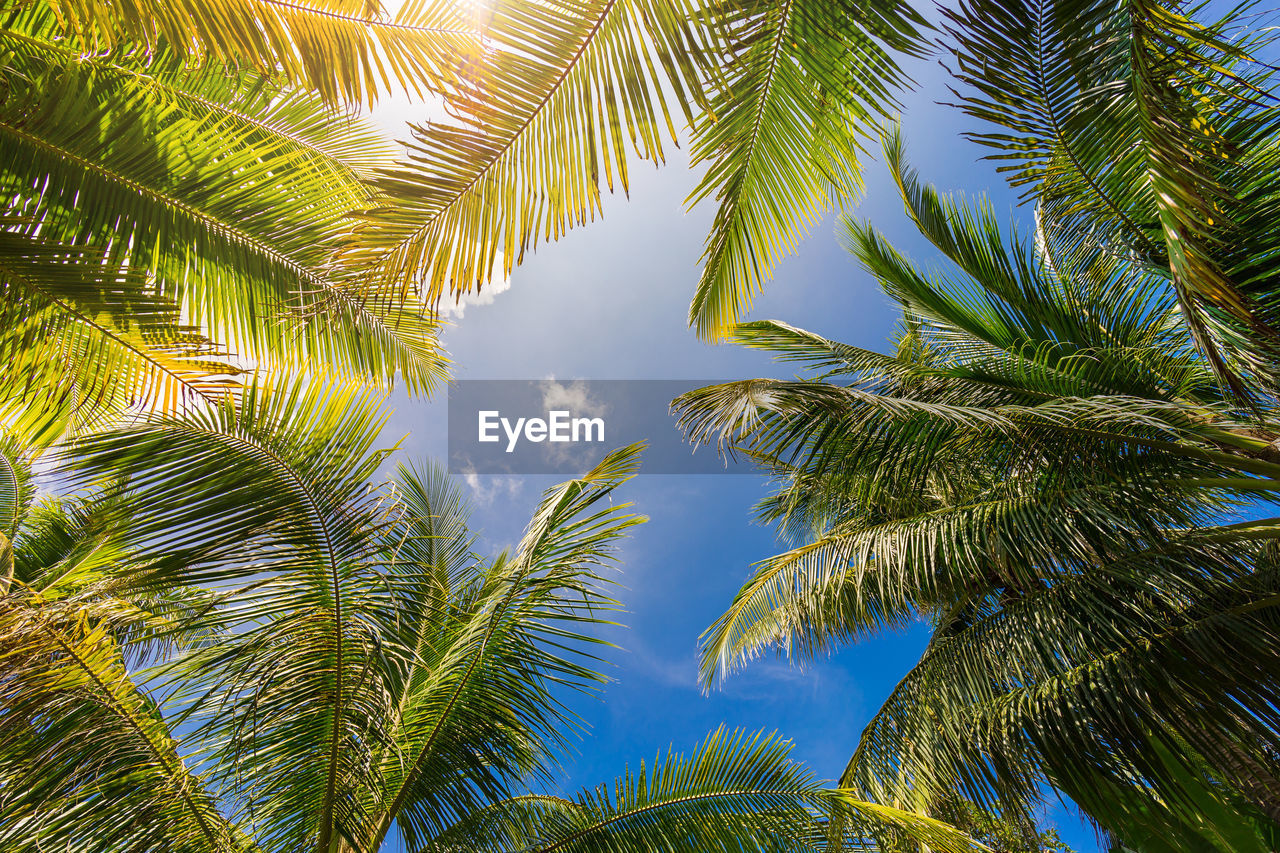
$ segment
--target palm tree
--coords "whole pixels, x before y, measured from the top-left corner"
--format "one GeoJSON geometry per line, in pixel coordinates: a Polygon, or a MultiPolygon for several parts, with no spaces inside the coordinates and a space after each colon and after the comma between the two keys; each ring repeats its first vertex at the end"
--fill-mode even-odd
{"type": "Polygon", "coordinates": [[[858,189],[856,134],[893,105],[894,53],[920,53],[924,21],[901,0],[857,4],[794,0],[700,6],[688,0],[604,0],[583,4],[405,2],[391,15],[374,2],[253,0],[98,3],[40,0],[6,10],[3,30],[0,183],[0,287],[5,288],[0,339],[0,421],[30,442],[97,428],[137,409],[171,411],[237,391],[246,370],[317,371],[386,387],[398,374],[412,392],[427,391],[446,373],[433,310],[445,293],[459,298],[515,264],[540,239],[554,238],[599,213],[602,186],[627,188],[629,158],[662,160],[664,140],[678,141],[677,111],[692,128],[695,161],[709,168],[691,200],[714,196],[719,208],[691,318],[703,336],[716,337],[818,214],[858,189]],[[381,98],[408,92],[443,106],[446,119],[414,125],[400,159],[356,113],[381,98]]]}
{"type": "Polygon", "coordinates": [[[445,362],[436,339],[437,322],[420,306],[379,297],[378,288],[334,267],[332,258],[354,233],[351,215],[372,205],[377,195],[368,182],[375,170],[394,161],[395,151],[359,116],[335,114],[314,92],[291,86],[281,77],[212,63],[192,64],[172,44],[116,40],[98,51],[95,39],[68,37],[75,9],[61,19],[42,3],[20,5],[5,13],[0,111],[0,180],[6,205],[0,216],[0,421],[27,440],[47,443],[65,432],[98,427],[132,408],[174,410],[225,394],[247,370],[313,370],[387,386],[397,374],[411,390],[428,389],[444,376],[445,362]]]}
{"type": "Polygon", "coordinates": [[[567,699],[600,686],[599,643],[589,630],[614,610],[603,571],[620,536],[642,520],[610,496],[635,470],[639,447],[617,450],[586,475],[547,490],[516,548],[487,559],[475,554],[465,499],[440,470],[403,464],[385,484],[370,484],[391,451],[374,448],[385,414],[376,395],[336,385],[249,386],[239,399],[181,417],[158,415],[127,428],[83,438],[65,450],[51,478],[70,492],[38,500],[22,455],[9,445],[0,468],[0,509],[9,568],[0,597],[0,719],[0,838],[6,850],[374,851],[395,833],[411,851],[798,850],[817,844],[815,819],[835,802],[852,818],[848,838],[888,826],[947,851],[969,849],[962,835],[906,813],[823,791],[776,737],[715,732],[688,756],[672,753],[572,800],[538,792],[555,777],[556,755],[579,728],[567,699]]]}
{"type": "Polygon", "coordinates": [[[1255,397],[1247,409],[1225,392],[1183,321],[1181,296],[1168,278],[1102,250],[1059,255],[1052,240],[1005,240],[989,207],[970,209],[918,184],[893,139],[887,150],[914,222],[955,266],[930,276],[918,270],[869,227],[847,222],[849,248],[905,311],[896,352],[878,354],[771,321],[740,325],[737,340],[810,368],[816,376],[792,381],[753,380],[701,389],[676,401],[692,437],[749,453],[781,486],[760,508],[762,520],[777,524],[796,547],[760,563],[730,608],[703,637],[706,682],[772,647],[800,659],[879,630],[904,627],[923,613],[933,627],[931,645],[867,727],[841,782],[876,800],[925,810],[955,793],[1017,816],[1040,798],[1044,782],[1072,796],[1098,823],[1139,849],[1265,850],[1280,816],[1274,756],[1280,753],[1280,662],[1280,567],[1274,545],[1280,525],[1259,503],[1280,490],[1274,443],[1280,424],[1268,398],[1255,397]]]}
{"type": "Polygon", "coordinates": [[[714,339],[746,307],[780,255],[792,248],[820,214],[860,191],[857,136],[896,106],[894,91],[904,81],[896,57],[924,53],[926,21],[901,0],[773,0],[748,4],[681,0],[601,0],[571,4],[497,0],[472,5],[411,0],[389,16],[375,3],[337,0],[305,6],[273,0],[221,0],[208,10],[203,3],[132,0],[113,7],[47,0],[89,44],[171,45],[182,54],[234,62],[310,86],[329,102],[368,103],[401,87],[444,99],[448,118],[411,126],[406,161],[377,183],[387,195],[349,257],[354,264],[408,288],[424,287],[428,301],[473,292],[500,270],[504,275],[540,239],[553,239],[600,213],[601,187],[627,189],[629,159],[662,161],[665,145],[681,139],[673,114],[692,127],[694,162],[708,169],[689,202],[714,197],[717,213],[690,319],[701,334],[714,339]]]}
{"type": "Polygon", "coordinates": [[[1037,206],[1034,240],[1004,239],[990,208],[970,208],[922,186],[903,162],[901,140],[892,134],[885,149],[912,219],[953,266],[930,276],[916,268],[870,227],[846,222],[849,248],[905,311],[895,353],[876,354],[778,323],[744,324],[734,332],[740,342],[807,365],[817,375],[793,382],[753,381],[703,389],[677,401],[691,435],[752,454],[781,484],[761,510],[797,547],[761,563],[728,612],[703,636],[706,681],[771,647],[800,658],[925,615],[933,626],[933,642],[867,728],[841,783],[880,799],[928,812],[957,794],[1019,817],[1049,785],[1074,797],[1094,819],[1136,850],[1273,850],[1280,821],[1276,643],[1280,628],[1280,584],[1273,541],[1280,526],[1265,504],[1277,491],[1274,287],[1277,108],[1258,50],[1266,44],[1246,10],[1211,25],[1197,24],[1181,6],[1156,3],[1019,2],[995,5],[978,1],[945,12],[964,109],[990,125],[973,133],[1037,206]]]}

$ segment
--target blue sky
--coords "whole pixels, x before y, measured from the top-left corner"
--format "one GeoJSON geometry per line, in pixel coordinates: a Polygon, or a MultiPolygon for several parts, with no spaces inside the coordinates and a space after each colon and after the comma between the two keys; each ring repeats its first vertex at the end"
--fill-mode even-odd
{"type": "MultiPolygon", "coordinates": [[[[869,718],[924,648],[924,630],[918,629],[859,643],[802,669],[771,659],[761,660],[707,696],[696,685],[697,636],[727,607],[753,562],[780,550],[772,532],[752,522],[751,507],[767,490],[757,476],[641,476],[627,485],[622,496],[651,518],[623,545],[619,592],[627,627],[606,632],[615,644],[613,679],[600,700],[575,703],[591,729],[575,756],[566,756],[564,791],[605,781],[672,745],[686,750],[719,725],[780,732],[795,742],[794,755],[826,780],[838,777],[869,718]]],[[[724,379],[789,374],[760,353],[699,342],[685,322],[698,274],[698,261],[713,211],[709,204],[687,212],[683,201],[697,182],[682,151],[675,151],[663,169],[637,164],[629,199],[620,195],[606,199],[604,218],[534,252],[490,304],[470,305],[444,336],[460,379],[724,379]]],[[[884,348],[899,317],[897,310],[836,242],[833,215],[776,269],[776,278],[757,301],[748,319],[778,319],[863,347],[884,348]]],[[[990,194],[998,212],[1025,222],[1028,217],[976,146],[959,138],[966,119],[956,110],[932,103],[948,98],[946,73],[933,62],[920,61],[906,68],[920,86],[906,98],[903,121],[911,159],[925,179],[944,189],[990,194]]],[[[476,477],[471,482],[483,547],[495,551],[515,542],[550,477],[476,477]]],[[[917,236],[881,163],[868,161],[866,195],[852,212],[872,222],[908,255],[925,262],[938,256],[917,236]]],[[[444,459],[446,446],[444,396],[428,401],[394,397],[395,413],[387,429],[409,456],[444,459]]],[[[1078,852],[1098,850],[1092,831],[1060,808],[1048,817],[1078,852]]]]}

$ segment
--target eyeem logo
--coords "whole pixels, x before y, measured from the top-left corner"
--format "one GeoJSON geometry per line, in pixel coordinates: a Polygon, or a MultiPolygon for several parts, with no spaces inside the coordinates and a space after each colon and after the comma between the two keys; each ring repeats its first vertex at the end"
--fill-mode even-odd
{"type": "Polygon", "coordinates": [[[579,475],[599,462],[609,450],[637,442],[645,443],[641,472],[651,474],[716,474],[753,472],[754,466],[726,459],[709,446],[696,452],[678,426],[670,404],[676,397],[715,382],[698,380],[611,380],[559,379],[549,378],[524,380],[456,380],[448,389],[448,470],[463,476],[557,475],[562,478],[579,475]]]}
{"type": "Polygon", "coordinates": [[[573,417],[569,410],[554,410],[547,413],[547,418],[517,418],[514,423],[496,410],[483,410],[478,412],[478,441],[485,443],[499,442],[501,438],[498,431],[500,426],[507,440],[505,452],[512,454],[521,438],[534,443],[549,442],[604,442],[605,428],[603,417],[573,417]]]}

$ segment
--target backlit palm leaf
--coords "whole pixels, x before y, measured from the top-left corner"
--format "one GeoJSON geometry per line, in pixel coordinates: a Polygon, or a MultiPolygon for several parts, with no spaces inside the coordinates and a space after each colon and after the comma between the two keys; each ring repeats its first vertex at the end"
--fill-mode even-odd
{"type": "Polygon", "coordinates": [[[717,340],[750,306],[753,296],[770,276],[774,265],[817,223],[823,213],[860,193],[861,185],[857,137],[870,131],[874,121],[895,106],[895,89],[901,82],[895,56],[922,53],[925,20],[906,4],[891,0],[870,3],[821,0],[770,0],[746,4],[712,3],[709,14],[724,34],[728,56],[724,73],[714,78],[709,104],[694,126],[694,162],[707,164],[707,170],[689,201],[713,198],[718,208],[702,261],[702,273],[690,311],[690,323],[704,339],[717,340]]]}
{"type": "Polygon", "coordinates": [[[36,236],[0,230],[0,286],[5,291],[0,313],[5,331],[0,336],[0,418],[11,432],[36,443],[105,423],[131,409],[175,409],[198,400],[212,400],[229,390],[241,370],[196,328],[183,324],[177,304],[153,291],[146,276],[104,263],[99,250],[52,244],[36,236]]]}
{"type": "Polygon", "coordinates": [[[410,0],[389,16],[377,0],[310,0],[301,3],[282,0],[183,0],[175,3],[156,0],[128,0],[124,2],[73,2],[69,0],[41,0],[55,11],[88,53],[125,44],[144,52],[164,45],[186,58],[207,59],[253,69],[272,76],[279,72],[294,83],[306,86],[330,103],[340,102],[372,104],[378,97],[404,90],[425,94],[438,92],[468,53],[478,49],[474,24],[462,3],[410,0]]]}
{"type": "Polygon", "coordinates": [[[33,497],[33,492],[29,458],[20,445],[8,436],[0,434],[0,594],[7,592],[14,573],[14,556],[12,542],[27,513],[33,497]]]}
{"type": "Polygon", "coordinates": [[[8,51],[3,69],[10,92],[0,113],[0,134],[7,138],[0,179],[10,195],[4,251],[6,306],[17,321],[6,324],[4,345],[11,358],[3,402],[37,420],[47,407],[69,409],[82,419],[109,417],[126,406],[171,408],[221,393],[241,366],[318,369],[388,383],[398,370],[411,388],[429,388],[443,371],[434,320],[415,305],[387,304],[359,282],[336,276],[332,255],[351,237],[350,215],[372,203],[374,195],[362,179],[391,158],[386,143],[355,117],[338,118],[312,96],[254,74],[215,66],[187,68],[168,51],[143,60],[122,49],[85,62],[61,39],[49,13],[38,8],[13,13],[0,37],[8,51]]]}
{"type": "Polygon", "coordinates": [[[680,112],[693,126],[694,161],[710,167],[689,201],[713,197],[719,208],[690,322],[706,337],[718,336],[768,276],[771,266],[830,206],[859,189],[856,135],[892,106],[898,74],[894,53],[919,53],[924,20],[903,3],[833,4],[791,0],[750,5],[712,4],[704,10],[683,0],[604,0],[582,4],[527,4],[506,0],[488,11],[483,35],[486,48],[458,90],[446,98],[449,119],[415,127],[406,162],[379,181],[388,198],[347,260],[357,267],[370,268],[399,288],[422,287],[428,302],[476,291],[496,275],[505,277],[540,240],[554,240],[599,213],[602,186],[628,188],[628,159],[663,160],[664,137],[679,137],[671,113],[680,112]]]}
{"type": "Polygon", "coordinates": [[[1270,517],[1231,523],[1242,502],[1277,493],[1280,470],[1272,448],[1275,417],[1243,412],[1225,398],[1179,317],[1179,299],[1168,282],[1103,250],[1066,252],[1003,238],[989,209],[974,210],[918,184],[892,139],[889,150],[909,212],[923,233],[954,262],[951,269],[926,276],[868,227],[848,224],[849,247],[907,314],[897,353],[874,354],[775,322],[739,326],[738,340],[808,366],[818,379],[756,380],[702,389],[676,401],[690,435],[753,456],[781,487],[759,510],[797,542],[793,549],[761,563],[730,609],[704,636],[703,675],[706,680],[771,648],[802,658],[927,613],[935,627],[931,649],[873,722],[842,782],[879,802],[926,810],[954,792],[1019,815],[1037,801],[1044,781],[1071,795],[1097,820],[1130,841],[1162,837],[1221,850],[1259,849],[1277,811],[1265,768],[1280,744],[1274,709],[1280,675],[1268,650],[1280,634],[1272,541],[1280,528],[1270,517]]]}
{"type": "Polygon", "coordinates": [[[413,126],[405,163],[378,182],[388,202],[373,213],[348,261],[403,288],[420,286],[430,304],[446,294],[455,298],[483,287],[495,274],[505,276],[538,241],[555,239],[599,213],[601,184],[628,186],[628,157],[662,160],[664,136],[675,138],[675,128],[660,86],[672,85],[675,101],[688,115],[691,89],[698,87],[695,60],[702,48],[689,21],[694,7],[685,0],[594,0],[535,4],[501,0],[488,13],[484,31],[485,49],[464,87],[448,100],[449,120],[413,126]]]}

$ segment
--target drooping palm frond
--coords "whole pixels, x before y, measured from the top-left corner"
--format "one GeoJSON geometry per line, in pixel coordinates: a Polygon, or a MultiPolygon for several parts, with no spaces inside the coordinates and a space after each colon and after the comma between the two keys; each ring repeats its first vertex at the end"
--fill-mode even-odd
{"type": "Polygon", "coordinates": [[[0,287],[4,290],[0,316],[5,331],[0,334],[0,423],[33,445],[45,445],[62,435],[103,425],[131,410],[172,410],[201,401],[211,401],[230,391],[242,370],[196,328],[181,322],[181,309],[171,300],[153,293],[148,276],[105,263],[95,247],[56,245],[36,236],[0,230],[0,287]]]}
{"type": "Polygon", "coordinates": [[[188,741],[201,744],[210,787],[228,814],[266,849],[296,849],[355,832],[359,825],[355,792],[373,781],[368,759],[386,715],[386,684],[374,674],[411,652],[389,642],[386,636],[398,617],[395,591],[381,570],[382,535],[397,513],[387,496],[367,484],[386,452],[371,449],[384,417],[374,396],[351,388],[297,385],[271,389],[259,386],[215,409],[88,438],[72,447],[73,470],[90,479],[108,476],[121,496],[111,516],[123,540],[158,556],[134,580],[140,588],[189,584],[213,592],[212,601],[188,626],[221,629],[221,641],[180,654],[151,678],[170,695],[166,702],[187,721],[188,741]]]}
{"type": "Polygon", "coordinates": [[[848,224],[845,235],[852,251],[905,310],[904,336],[895,354],[871,353],[778,323],[750,323],[735,330],[740,341],[809,367],[816,379],[754,380],[701,389],[677,400],[682,424],[693,438],[752,456],[780,485],[760,514],[798,541],[793,549],[761,563],[730,609],[704,636],[703,676],[707,681],[771,648],[800,659],[926,614],[935,625],[932,648],[869,728],[843,782],[871,799],[923,810],[955,793],[1020,814],[1036,802],[1044,782],[1073,795],[1101,825],[1230,849],[1258,849],[1275,806],[1262,770],[1276,747],[1275,695],[1280,675],[1266,649],[1275,642],[1274,518],[1230,523],[1243,503],[1277,494],[1276,419],[1270,410],[1245,412],[1224,396],[1178,313],[1178,297],[1169,283],[1104,251],[1062,253],[1004,238],[989,210],[971,208],[920,185],[891,139],[890,155],[910,216],[954,266],[925,275],[869,227],[848,224]],[[1238,633],[1241,654],[1228,659],[1238,633]]]}
{"type": "Polygon", "coordinates": [[[16,539],[14,581],[27,594],[45,599],[54,600],[99,591],[114,570],[130,559],[129,553],[116,542],[109,524],[103,524],[93,500],[44,499],[33,507],[16,539]]]}
{"type": "Polygon", "coordinates": [[[113,520],[117,513],[112,500],[98,493],[74,497],[45,497],[33,506],[15,539],[13,583],[17,601],[37,605],[44,600],[75,601],[76,606],[108,619],[112,638],[118,644],[131,671],[179,649],[206,643],[218,635],[217,628],[191,624],[193,617],[214,602],[214,595],[200,588],[180,585],[158,586],[137,582],[147,576],[147,556],[123,544],[113,520]]]}
{"type": "Polygon", "coordinates": [[[235,568],[240,577],[268,571],[310,571],[316,557],[336,563],[375,547],[379,495],[368,493],[367,479],[390,450],[371,448],[387,413],[379,409],[380,395],[356,386],[296,382],[277,386],[254,384],[241,398],[179,416],[157,415],[140,424],[86,437],[62,451],[63,470],[83,482],[104,482],[107,495],[125,494],[129,501],[111,507],[112,522],[120,524],[126,545],[144,546],[170,563],[156,563],[153,583],[204,583],[206,569],[224,583],[250,541],[261,536],[274,542],[261,562],[235,568]],[[151,507],[144,516],[134,516],[128,505],[151,507]]]}
{"type": "Polygon", "coordinates": [[[64,41],[50,12],[38,6],[11,12],[1,33],[7,94],[0,115],[0,134],[6,138],[0,176],[8,201],[4,216],[3,277],[6,317],[3,343],[8,371],[2,396],[6,419],[65,422],[69,411],[86,426],[129,407],[169,409],[223,393],[244,366],[292,370],[308,368],[388,384],[398,372],[412,389],[429,389],[444,371],[434,320],[421,306],[385,303],[356,280],[339,278],[332,266],[333,255],[351,236],[350,216],[375,199],[364,178],[392,157],[386,142],[356,116],[339,117],[312,95],[259,75],[216,65],[189,68],[169,49],[144,57],[122,48],[86,60],[64,41]]]}
{"type": "Polygon", "coordinates": [[[854,842],[895,830],[937,851],[969,851],[975,849],[969,839],[945,825],[898,809],[876,805],[821,788],[809,773],[788,759],[790,744],[775,737],[730,732],[722,727],[688,756],[672,753],[617,779],[614,785],[581,792],[574,800],[531,796],[501,803],[448,830],[432,842],[416,849],[424,853],[468,847],[515,853],[522,850],[534,853],[672,851],[686,848],[711,851],[791,851],[824,849],[829,840],[822,828],[833,812],[839,815],[843,832],[854,842]]]}
{"type": "MultiPolygon", "coordinates": [[[[993,222],[926,193],[908,179],[909,205],[933,239],[975,277],[924,277],[868,230],[850,232],[854,248],[916,319],[913,335],[927,335],[927,358],[910,348],[891,357],[851,347],[774,322],[738,326],[737,339],[819,371],[819,380],[799,382],[757,380],[703,389],[678,400],[684,426],[695,440],[739,445],[785,483],[785,490],[762,506],[762,519],[779,523],[799,547],[766,562],[706,638],[705,678],[779,642],[789,653],[810,654],[832,642],[904,623],[912,611],[992,571],[1010,578],[1035,563],[1027,554],[1049,555],[1051,564],[1087,562],[1107,529],[1136,530],[1124,517],[1145,487],[1122,479],[1125,471],[1155,472],[1162,464],[1184,477],[1202,463],[1205,479],[1240,466],[1274,477],[1268,462],[1213,455],[1237,436],[1212,430],[1171,403],[1191,400],[1208,416],[1216,402],[1207,372],[1195,365],[1149,284],[1108,276],[1067,287],[1016,247],[1008,256],[993,222]],[[1105,474],[1080,476],[1066,464],[1098,456],[1098,439],[1108,439],[1105,474]],[[1127,441],[1138,445],[1122,468],[1113,451],[1127,441]],[[992,552],[1011,567],[996,569],[983,564],[992,552]],[[1188,438],[1204,450],[1175,443],[1188,438]]],[[[1162,523],[1183,526],[1203,519],[1175,488],[1179,509],[1162,523]]],[[[1273,482],[1265,479],[1243,485],[1265,491],[1273,482]]],[[[1244,445],[1265,450],[1265,442],[1243,439],[1244,445]]]]}
{"type": "MultiPolygon", "coordinates": [[[[1045,578],[1075,573],[1103,552],[1161,535],[1150,525],[1180,526],[1202,522],[1213,508],[1230,504],[1224,495],[1234,484],[1211,465],[1142,452],[1099,454],[1097,437],[1053,429],[963,430],[943,421],[932,430],[913,428],[909,417],[874,425],[853,415],[840,431],[882,434],[860,441],[832,434],[831,413],[811,409],[807,417],[827,419],[809,434],[825,444],[795,463],[769,465],[788,487],[768,509],[767,517],[804,535],[802,545],[761,563],[728,611],[704,637],[704,678],[710,679],[775,645],[803,658],[838,642],[907,623],[918,609],[945,608],[990,584],[1025,588],[1045,578]],[[1104,464],[1107,468],[1074,476],[1053,461],[1064,459],[1104,464]],[[1143,481],[1167,470],[1171,482],[1157,486],[1143,481]],[[972,451],[986,442],[995,445],[986,455],[972,451]],[[1142,515],[1143,502],[1160,507],[1142,515]],[[1202,494],[1217,485],[1217,499],[1202,494]]],[[[1244,479],[1243,488],[1276,489],[1275,479],[1244,479]]]]}
{"type": "Polygon", "coordinates": [[[471,71],[468,84],[448,99],[449,120],[413,126],[404,164],[387,172],[378,185],[387,195],[347,257],[351,264],[388,280],[394,288],[420,287],[430,305],[446,294],[455,298],[483,287],[496,274],[505,276],[538,241],[556,239],[600,212],[601,185],[628,187],[628,157],[661,161],[664,138],[677,135],[662,85],[672,86],[672,99],[688,117],[698,85],[697,61],[704,49],[691,22],[694,6],[686,0],[602,0],[528,4],[511,0],[495,4],[485,17],[485,51],[471,71]]]}
{"type": "MultiPolygon", "coordinates": [[[[1243,759],[1273,750],[1278,731],[1274,714],[1275,668],[1267,649],[1276,634],[1279,599],[1274,566],[1265,560],[1256,570],[1257,545],[1234,537],[1224,546],[1216,529],[1187,532],[1144,551],[1135,549],[1086,573],[1003,600],[974,601],[949,624],[941,625],[929,650],[869,725],[843,782],[889,802],[915,793],[929,799],[959,786],[968,796],[1019,803],[1045,778],[1077,799],[1106,824],[1124,825],[1135,797],[1169,804],[1173,815],[1148,812],[1153,826],[1172,816],[1175,832],[1197,833],[1181,775],[1201,773],[1201,759],[1274,820],[1274,797],[1237,773],[1243,759]],[[1152,787],[1113,799],[1136,775],[1152,787]],[[1242,713],[1222,714],[1224,703],[1240,707],[1242,713]]],[[[1248,817],[1210,823],[1210,834],[1234,823],[1249,827],[1248,817]]],[[[1220,849],[1261,849],[1256,841],[1220,849]]]]}
{"type": "Polygon", "coordinates": [[[5,643],[0,656],[6,672],[0,702],[6,722],[0,741],[0,773],[6,782],[0,796],[0,836],[7,850],[37,851],[53,844],[74,849],[171,850],[227,853],[251,849],[218,811],[202,779],[182,761],[175,738],[153,699],[131,679],[120,649],[111,636],[111,613],[73,600],[19,602],[20,595],[11,592],[0,601],[0,629],[5,643]]]}
{"type": "Polygon", "coordinates": [[[704,336],[718,336],[768,276],[771,267],[831,204],[859,190],[856,137],[892,107],[899,76],[895,55],[921,53],[924,20],[902,2],[857,5],[770,1],[753,5],[713,4],[704,9],[683,0],[612,0],[584,5],[499,3],[486,13],[484,54],[467,73],[467,81],[445,99],[450,119],[414,127],[405,162],[378,183],[388,196],[347,258],[354,266],[373,269],[398,289],[422,286],[429,304],[447,295],[456,299],[508,274],[539,241],[555,239],[599,213],[602,187],[628,189],[629,158],[662,161],[665,137],[679,139],[672,113],[680,113],[694,128],[694,161],[710,167],[689,202],[712,197],[719,208],[691,321],[704,336]]]}
{"type": "Polygon", "coordinates": [[[1245,386],[1274,381],[1275,341],[1273,242],[1276,143],[1280,104],[1268,88],[1272,69],[1256,56],[1266,50],[1266,27],[1240,26],[1257,12],[1245,5],[1205,24],[1198,18],[1215,15],[1209,4],[1037,2],[1009,5],[973,2],[946,12],[961,82],[960,105],[970,114],[997,127],[970,135],[992,149],[1013,183],[1040,205],[1049,239],[1062,251],[1101,247],[1167,276],[1182,301],[1183,315],[1217,373],[1241,397],[1262,392],[1245,386]]]}
{"type": "MultiPolygon", "coordinates": [[[[902,3],[871,8],[779,3],[743,11],[725,5],[702,11],[684,0],[611,0],[591,6],[502,3],[473,16],[447,4],[409,2],[389,21],[376,3],[297,4],[257,0],[157,8],[147,0],[124,5],[36,3],[11,12],[4,37],[12,52],[9,129],[18,207],[54,245],[86,246],[146,277],[231,361],[295,369],[300,359],[347,376],[363,373],[384,382],[398,371],[413,390],[428,389],[444,370],[427,305],[472,291],[513,264],[540,239],[552,239],[599,212],[601,183],[627,185],[628,157],[661,160],[664,135],[677,138],[673,111],[696,125],[698,158],[714,165],[695,197],[716,196],[722,211],[709,245],[714,296],[698,296],[721,326],[765,276],[778,247],[790,245],[829,200],[857,189],[854,132],[892,105],[893,52],[918,53],[923,20],[902,3]],[[450,120],[418,127],[403,165],[382,172],[376,190],[358,180],[373,169],[354,130],[345,142],[315,118],[319,102],[372,100],[379,91],[418,84],[443,98],[450,120]],[[466,50],[461,19],[475,17],[484,49],[466,50]],[[317,103],[305,99],[279,80],[312,87],[317,103]],[[65,221],[68,236],[49,233],[52,220],[65,221]],[[366,227],[351,231],[349,215],[365,215],[366,227]],[[211,136],[226,136],[224,148],[206,144],[211,136]],[[100,218],[123,209],[119,223],[100,218]]],[[[185,357],[205,344],[183,339],[184,349],[134,383],[155,395],[196,394],[226,379],[185,357]]]]}
{"type": "Polygon", "coordinates": [[[223,641],[179,655],[154,679],[170,693],[207,752],[209,785],[231,817],[268,850],[314,843],[321,826],[332,828],[368,770],[361,770],[385,701],[385,690],[368,670],[380,657],[379,626],[394,617],[394,605],[372,559],[380,547],[379,532],[389,523],[380,493],[367,484],[386,452],[370,449],[384,418],[375,396],[349,388],[297,385],[247,390],[240,401],[182,419],[167,419],[91,438],[73,447],[75,470],[93,478],[108,475],[124,490],[112,516],[125,543],[137,543],[158,557],[134,581],[142,588],[178,584],[199,586],[216,594],[191,627],[221,629],[223,641]]]}
{"type": "Polygon", "coordinates": [[[70,451],[80,477],[119,477],[120,498],[109,517],[121,527],[122,542],[144,543],[162,556],[137,574],[140,587],[198,584],[212,593],[210,606],[175,631],[206,625],[222,631],[217,643],[190,648],[155,675],[193,730],[191,742],[206,744],[209,786],[241,826],[267,849],[326,848],[337,839],[376,848],[392,825],[420,838],[489,801],[509,795],[510,784],[539,769],[571,720],[547,689],[553,683],[588,683],[598,676],[561,649],[587,642],[572,627],[604,605],[592,573],[616,537],[637,521],[614,509],[583,514],[634,467],[635,449],[608,458],[601,468],[551,494],[528,553],[486,564],[471,554],[460,502],[441,481],[410,477],[396,491],[369,490],[368,479],[385,454],[369,450],[381,422],[372,398],[353,398],[350,389],[257,388],[211,412],[85,439],[70,451]]]}
{"type": "Polygon", "coordinates": [[[714,79],[708,107],[695,122],[693,160],[708,167],[690,202],[713,198],[718,207],[702,261],[702,273],[690,310],[690,323],[704,339],[718,340],[750,305],[753,297],[772,274],[772,269],[833,205],[839,206],[861,192],[858,137],[868,138],[876,120],[895,108],[895,90],[903,78],[896,57],[922,54],[926,22],[915,10],[896,0],[871,3],[800,0],[712,4],[708,13],[725,40],[726,71],[714,79]]]}
{"type": "Polygon", "coordinates": [[[40,4],[54,10],[85,52],[94,53],[124,44],[138,51],[152,51],[163,45],[189,59],[212,59],[222,63],[250,68],[269,75],[282,74],[293,83],[310,88],[328,102],[373,104],[379,97],[407,90],[421,95],[437,93],[450,81],[469,55],[479,50],[475,23],[462,3],[415,0],[401,4],[394,15],[388,15],[378,0],[309,0],[300,3],[283,0],[185,0],[177,3],[142,0],[82,3],[71,0],[41,0],[40,4]]]}
{"type": "Polygon", "coordinates": [[[1,470],[18,489],[0,489],[5,512],[12,513],[7,569],[0,595],[0,630],[5,638],[0,706],[7,723],[0,739],[0,836],[6,849],[38,851],[52,844],[79,849],[239,851],[253,848],[220,814],[209,789],[180,753],[175,735],[146,683],[134,677],[140,664],[174,648],[208,641],[200,630],[177,633],[175,628],[208,603],[196,590],[133,587],[133,571],[145,562],[115,535],[107,508],[99,498],[42,498],[34,504],[27,455],[6,439],[1,470]]]}

